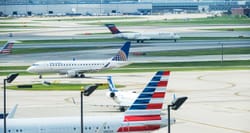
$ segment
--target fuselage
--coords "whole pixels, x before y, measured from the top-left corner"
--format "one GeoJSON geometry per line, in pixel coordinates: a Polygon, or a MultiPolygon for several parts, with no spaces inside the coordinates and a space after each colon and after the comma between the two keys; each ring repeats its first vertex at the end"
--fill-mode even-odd
{"type": "Polygon", "coordinates": [[[123,33],[115,34],[114,37],[118,38],[122,38],[132,40],[176,40],[180,38],[180,36],[175,33],[169,32],[161,32],[157,33],[123,33]]]}
{"type": "MultiPolygon", "coordinates": [[[[80,117],[60,117],[56,118],[42,118],[20,119],[7,119],[7,133],[80,133],[81,129],[80,122],[81,122],[80,117]]],[[[83,129],[84,133],[105,133],[128,132],[136,132],[151,131],[159,129],[159,128],[167,126],[167,118],[166,120],[163,116],[161,120],[146,121],[142,122],[139,121],[133,124],[125,121],[123,115],[119,115],[121,116],[93,116],[83,117],[83,129]]],[[[0,129],[0,133],[3,133],[3,126],[1,126],[0,129]]],[[[3,119],[2,121],[1,119],[0,124],[3,125],[3,119]]],[[[171,120],[171,124],[173,124],[175,120],[171,120]]]]}
{"type": "Polygon", "coordinates": [[[102,60],[97,60],[93,61],[42,61],[34,63],[32,66],[27,69],[28,72],[40,74],[45,73],[58,73],[63,74],[78,73],[93,72],[105,69],[111,69],[109,68],[119,67],[125,65],[129,64],[128,63],[124,61],[120,61],[102,60]]]}

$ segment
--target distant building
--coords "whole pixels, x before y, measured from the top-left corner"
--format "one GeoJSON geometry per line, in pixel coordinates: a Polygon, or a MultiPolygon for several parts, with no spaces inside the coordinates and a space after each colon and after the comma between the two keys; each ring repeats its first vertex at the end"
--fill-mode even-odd
{"type": "Polygon", "coordinates": [[[184,12],[200,12],[223,11],[229,11],[234,8],[250,8],[250,0],[0,0],[0,15],[39,15],[62,15],[66,14],[75,15],[97,15],[130,14],[141,14],[160,13],[173,12],[177,13],[184,12]]]}
{"type": "Polygon", "coordinates": [[[245,15],[249,17],[250,17],[250,9],[248,8],[232,8],[231,11],[232,14],[235,15],[245,15]]]}

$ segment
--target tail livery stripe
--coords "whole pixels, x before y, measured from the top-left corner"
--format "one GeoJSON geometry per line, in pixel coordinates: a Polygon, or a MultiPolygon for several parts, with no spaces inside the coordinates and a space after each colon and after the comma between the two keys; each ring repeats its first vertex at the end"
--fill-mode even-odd
{"type": "Polygon", "coordinates": [[[14,44],[15,43],[9,42],[7,42],[3,47],[0,52],[6,54],[12,53],[11,52],[11,50],[14,44]]]}
{"type": "Polygon", "coordinates": [[[144,121],[157,120],[161,120],[161,117],[158,115],[150,115],[142,117],[140,116],[125,116],[124,120],[125,118],[125,122],[134,121],[144,121]]]}
{"type": "Polygon", "coordinates": [[[155,75],[135,101],[125,113],[124,120],[124,126],[120,127],[117,132],[125,132],[132,131],[130,132],[145,131],[150,131],[155,130],[160,128],[160,124],[157,123],[161,122],[161,110],[163,106],[164,99],[166,90],[166,87],[168,83],[169,71],[160,71],[155,74],[155,75]],[[143,125],[135,125],[142,123],[143,123],[143,125]],[[129,125],[125,125],[128,124],[129,122],[129,125]]]}
{"type": "Polygon", "coordinates": [[[121,33],[115,25],[116,24],[105,24],[106,27],[110,30],[112,34],[117,34],[121,33]]]}
{"type": "Polygon", "coordinates": [[[144,131],[149,131],[156,130],[160,128],[160,125],[144,125],[142,126],[130,126],[120,127],[118,130],[118,132],[129,132],[144,131]]]}

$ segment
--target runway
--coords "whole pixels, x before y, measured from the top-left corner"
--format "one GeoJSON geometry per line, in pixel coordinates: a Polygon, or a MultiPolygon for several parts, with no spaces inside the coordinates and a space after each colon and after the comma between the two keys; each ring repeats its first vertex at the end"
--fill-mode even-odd
{"type": "MultiPolygon", "coordinates": [[[[168,86],[166,104],[171,102],[173,94],[177,96],[188,96],[187,102],[177,111],[172,111],[171,116],[176,118],[177,122],[176,124],[172,126],[172,132],[179,133],[187,132],[198,133],[202,132],[205,133],[217,132],[224,133],[249,133],[250,131],[249,123],[250,119],[250,87],[249,89],[250,84],[248,80],[250,77],[250,70],[244,70],[240,71],[205,71],[183,72],[172,72],[168,86]]],[[[75,116],[80,115],[79,100],[80,92],[76,91],[18,91],[8,90],[8,110],[18,102],[19,106],[16,115],[17,118],[46,117],[75,116]],[[72,99],[75,99],[76,104],[74,104],[72,99]]],[[[115,115],[121,113],[112,108],[91,106],[94,104],[114,104],[114,102],[107,98],[106,95],[107,90],[95,91],[91,97],[84,97],[84,115],[115,115]]],[[[151,71],[150,73],[112,74],[114,83],[127,86],[121,90],[135,90],[139,92],[146,84],[153,74],[151,71]]],[[[75,79],[61,78],[56,75],[51,75],[45,79],[40,80],[35,76],[22,76],[18,77],[14,84],[35,83],[41,82],[45,80],[53,82],[90,83],[105,83],[106,79],[75,79]]],[[[93,77],[98,76],[104,76],[107,74],[89,74],[93,77]]],[[[164,133],[168,129],[163,129],[155,133],[164,133]]],[[[0,103],[0,108],[2,111],[2,103],[0,103]]],[[[4,77],[0,77],[1,81],[4,77]]]]}

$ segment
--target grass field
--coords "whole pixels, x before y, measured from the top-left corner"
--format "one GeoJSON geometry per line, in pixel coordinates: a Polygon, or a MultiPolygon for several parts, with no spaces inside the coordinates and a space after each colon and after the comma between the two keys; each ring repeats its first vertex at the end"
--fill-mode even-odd
{"type": "MultiPolygon", "coordinates": [[[[161,51],[147,52],[146,51],[145,56],[191,56],[208,55],[221,55],[222,53],[222,49],[220,48],[213,48],[209,49],[198,49],[182,50],[165,51],[161,51]]],[[[235,54],[250,54],[250,47],[238,47],[236,48],[223,48],[223,53],[224,55],[235,54]]]]}
{"type": "Polygon", "coordinates": [[[39,20],[33,20],[36,21],[81,21],[79,22],[84,21],[100,21],[104,20],[102,21],[108,20],[112,20],[110,19],[115,20],[120,20],[135,19],[140,19],[144,17],[130,17],[124,16],[126,17],[107,17],[91,18],[64,18],[60,19],[62,18],[57,19],[53,19],[39,20]]]}
{"type": "Polygon", "coordinates": [[[214,28],[216,29],[212,28],[210,29],[201,29],[204,30],[212,30],[225,31],[250,31],[250,28],[214,28]]]}
{"type": "MultiPolygon", "coordinates": [[[[8,86],[7,89],[16,90],[24,90],[41,91],[46,91],[44,90],[49,91],[47,90],[56,91],[78,91],[82,90],[83,87],[83,89],[87,86],[91,84],[67,84],[61,83],[63,84],[55,83],[50,84],[52,85],[38,84],[32,84],[32,88],[26,87],[28,88],[18,88],[18,86],[8,86]]],[[[108,84],[106,83],[101,84],[103,85],[98,86],[97,90],[98,89],[100,90],[103,89],[108,89],[108,84]]],[[[126,87],[123,85],[116,85],[117,88],[126,87]]]]}
{"type": "Polygon", "coordinates": [[[57,48],[24,48],[14,49],[12,50],[12,54],[24,54],[39,53],[54,52],[61,52],[72,51],[87,50],[95,50],[102,49],[117,48],[121,48],[118,46],[95,46],[91,47],[63,47],[59,48],[61,47],[57,48]]]}
{"type": "MultiPolygon", "coordinates": [[[[239,61],[222,61],[224,62],[218,61],[214,61],[194,62],[162,62],[142,63],[133,63],[127,66],[110,70],[101,71],[100,73],[124,73],[143,72],[151,72],[161,70],[181,71],[194,71],[217,70],[249,70],[250,68],[250,60],[241,60],[239,61]]],[[[29,66],[0,66],[0,76],[6,76],[11,73],[11,69],[13,72],[17,72],[21,75],[34,75],[36,74],[32,74],[25,71],[28,67],[29,66]],[[6,72],[3,71],[6,70],[6,72]]]]}
{"type": "MultiPolygon", "coordinates": [[[[202,25],[227,24],[249,24],[250,22],[250,18],[245,17],[233,16],[223,16],[219,17],[214,17],[202,18],[184,19],[162,20],[153,20],[155,21],[145,20],[136,21],[126,22],[116,22],[115,24],[118,26],[160,26],[185,25],[202,25]]],[[[106,23],[104,22],[98,22],[96,23],[88,23],[90,24],[99,25],[103,25],[106,23]]]]}

